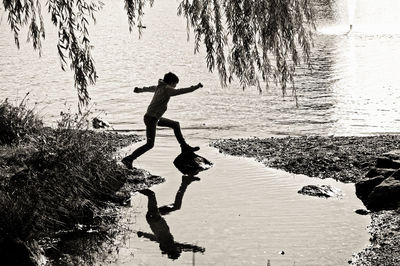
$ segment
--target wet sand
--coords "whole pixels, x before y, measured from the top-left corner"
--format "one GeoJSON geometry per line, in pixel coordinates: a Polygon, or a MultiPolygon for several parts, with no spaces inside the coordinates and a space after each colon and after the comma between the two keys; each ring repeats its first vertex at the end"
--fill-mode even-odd
{"type": "MultiPolygon", "coordinates": [[[[263,163],[265,166],[284,170],[288,172],[307,175],[311,177],[326,178],[332,178],[344,182],[356,182],[362,178],[370,167],[374,165],[376,156],[399,147],[400,141],[400,135],[381,135],[383,136],[359,137],[323,137],[319,136],[303,137],[268,138],[264,139],[255,138],[245,139],[228,139],[215,141],[211,145],[218,148],[220,152],[236,156],[251,157],[263,163]]],[[[379,211],[371,214],[371,224],[368,229],[371,235],[369,246],[348,260],[350,264],[357,265],[400,265],[400,225],[399,210],[395,211],[379,211]]]]}

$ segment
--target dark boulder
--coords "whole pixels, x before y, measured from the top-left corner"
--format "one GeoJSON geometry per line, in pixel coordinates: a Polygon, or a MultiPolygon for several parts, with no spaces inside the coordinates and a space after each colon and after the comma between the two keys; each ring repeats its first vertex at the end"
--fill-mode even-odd
{"type": "Polygon", "coordinates": [[[397,209],[400,205],[400,180],[397,180],[393,175],[376,186],[368,196],[364,203],[368,209],[375,211],[385,209],[397,209]]]}
{"type": "Polygon", "coordinates": [[[395,150],[388,152],[381,155],[392,160],[400,160],[400,150],[395,150]]]}
{"type": "Polygon", "coordinates": [[[383,182],[386,178],[384,176],[380,175],[378,176],[377,176],[370,178],[363,179],[356,183],[355,186],[355,191],[358,198],[363,199],[367,198],[368,196],[376,186],[383,182]]]}
{"type": "Polygon", "coordinates": [[[387,168],[378,168],[374,167],[370,169],[365,176],[365,177],[369,178],[379,176],[384,176],[386,178],[390,176],[395,172],[397,171],[397,169],[387,168]]]}
{"type": "Polygon", "coordinates": [[[184,174],[187,175],[196,175],[200,172],[208,169],[212,167],[213,164],[209,161],[203,157],[200,156],[192,152],[186,152],[178,155],[173,162],[176,168],[184,174]]]}
{"type": "Polygon", "coordinates": [[[376,167],[370,169],[365,178],[355,184],[356,192],[357,197],[361,199],[367,209],[374,211],[395,209],[400,206],[400,150],[395,150],[381,155],[376,161],[376,167]]]}
{"type": "Polygon", "coordinates": [[[399,169],[400,167],[400,160],[395,160],[385,157],[379,157],[378,159],[377,157],[376,168],[386,168],[399,169]]]}
{"type": "Polygon", "coordinates": [[[400,180],[400,170],[398,170],[392,174],[392,177],[396,179],[396,180],[400,180]]]}
{"type": "Polygon", "coordinates": [[[342,197],[342,193],[340,190],[329,185],[307,185],[302,188],[302,189],[297,192],[304,195],[306,195],[327,198],[333,197],[338,198],[342,197]]]}

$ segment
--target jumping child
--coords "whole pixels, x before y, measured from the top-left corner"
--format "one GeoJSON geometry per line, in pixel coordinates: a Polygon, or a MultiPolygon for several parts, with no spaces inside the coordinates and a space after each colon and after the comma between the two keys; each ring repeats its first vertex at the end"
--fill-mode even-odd
{"type": "Polygon", "coordinates": [[[154,95],[149,105],[146,113],[144,116],[144,122],[146,126],[146,137],[147,139],[146,144],[138,148],[131,154],[122,159],[122,163],[129,169],[133,169],[132,164],[135,159],[154,147],[156,132],[156,126],[167,127],[172,128],[177,139],[181,147],[182,152],[191,152],[198,151],[200,147],[192,147],[186,143],[181,131],[179,122],[162,117],[165,112],[166,112],[168,103],[171,97],[195,91],[203,86],[201,83],[187,88],[175,89],[176,86],[179,82],[179,78],[173,73],[170,72],[165,74],[163,79],[160,79],[157,86],[153,86],[140,88],[136,87],[134,89],[134,93],[149,92],[154,92],[154,95]]]}

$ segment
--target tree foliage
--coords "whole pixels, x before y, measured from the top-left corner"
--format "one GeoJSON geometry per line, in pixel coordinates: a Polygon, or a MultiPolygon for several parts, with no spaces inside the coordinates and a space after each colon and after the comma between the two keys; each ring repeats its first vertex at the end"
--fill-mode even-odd
{"type": "MultiPolygon", "coordinates": [[[[284,94],[288,84],[293,84],[295,67],[302,61],[309,62],[309,57],[312,37],[311,33],[314,26],[314,18],[311,0],[180,0],[177,14],[187,18],[187,30],[193,30],[194,38],[195,52],[199,51],[201,44],[205,45],[207,66],[210,71],[218,70],[222,86],[232,81],[234,77],[238,78],[243,87],[257,85],[261,91],[260,81],[265,81],[267,85],[272,81],[280,85],[284,94]]],[[[88,84],[94,84],[97,78],[94,61],[91,54],[92,46],[89,39],[88,25],[90,20],[95,21],[94,13],[102,7],[102,2],[94,2],[87,0],[48,0],[47,7],[53,23],[58,28],[58,42],[57,46],[63,70],[69,65],[74,74],[80,105],[87,104],[90,99],[87,90],[88,84]]],[[[28,36],[32,41],[34,49],[41,50],[41,39],[45,39],[45,30],[39,0],[4,0],[3,4],[8,15],[8,22],[14,34],[15,43],[19,48],[19,32],[21,27],[28,26],[28,36]]],[[[154,0],[124,0],[130,32],[137,26],[141,34],[143,11],[145,7],[153,4],[154,0]]]]}
{"type": "Polygon", "coordinates": [[[313,25],[313,17],[308,0],[190,0],[183,0],[179,6],[178,13],[185,16],[188,21],[188,26],[193,28],[195,37],[195,46],[197,51],[202,40],[207,50],[207,65],[210,71],[217,67],[223,86],[232,80],[234,76],[238,77],[243,86],[259,85],[259,73],[268,86],[270,78],[281,85],[284,93],[288,81],[293,83],[293,75],[295,67],[299,62],[299,46],[307,62],[310,49],[311,32],[309,27],[313,25]]]}
{"type": "MultiPolygon", "coordinates": [[[[77,88],[79,103],[79,108],[90,100],[89,95],[87,90],[88,84],[94,84],[97,77],[94,61],[91,52],[93,46],[90,44],[88,26],[90,20],[95,21],[94,13],[102,7],[102,3],[83,0],[48,0],[46,4],[53,24],[57,27],[58,33],[58,40],[57,47],[61,63],[61,69],[66,70],[69,61],[69,67],[74,73],[75,87],[77,88]]],[[[19,49],[19,35],[21,27],[28,26],[28,40],[31,40],[35,50],[41,51],[41,42],[45,37],[45,31],[40,0],[3,0],[5,10],[8,14],[8,22],[14,35],[14,40],[19,49]]]]}

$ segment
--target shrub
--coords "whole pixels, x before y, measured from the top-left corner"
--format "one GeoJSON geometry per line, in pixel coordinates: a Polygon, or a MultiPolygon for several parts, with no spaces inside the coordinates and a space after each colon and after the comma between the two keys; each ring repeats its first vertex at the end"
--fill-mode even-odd
{"type": "Polygon", "coordinates": [[[9,103],[7,99],[0,103],[0,145],[16,143],[22,139],[28,134],[32,134],[37,132],[43,125],[42,121],[36,117],[33,109],[29,109],[26,105],[25,97],[19,105],[15,106],[9,103]]]}

